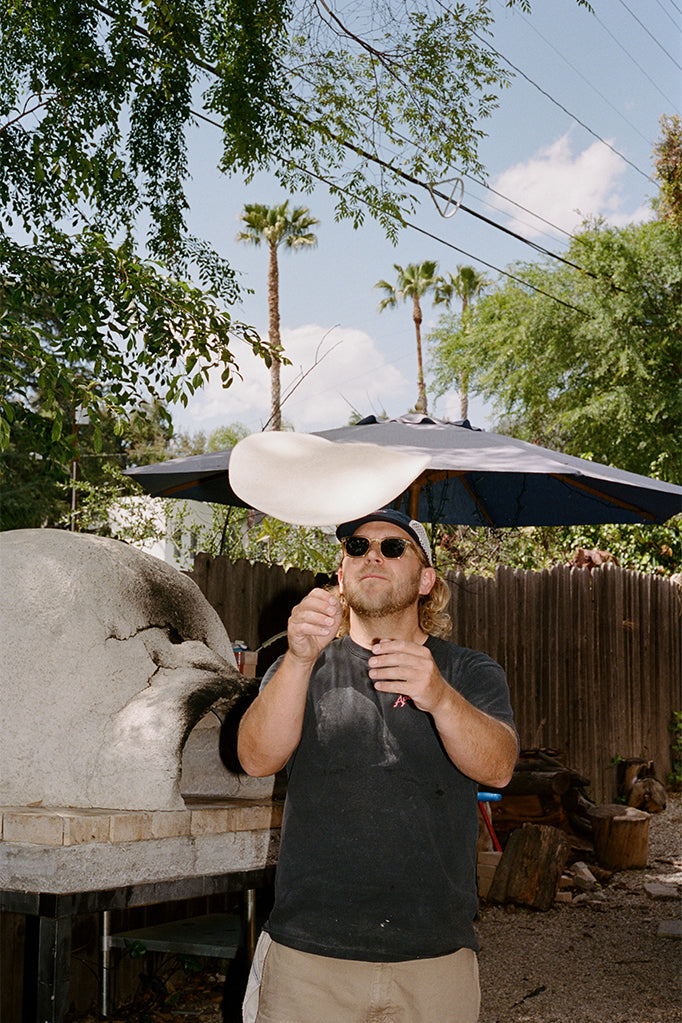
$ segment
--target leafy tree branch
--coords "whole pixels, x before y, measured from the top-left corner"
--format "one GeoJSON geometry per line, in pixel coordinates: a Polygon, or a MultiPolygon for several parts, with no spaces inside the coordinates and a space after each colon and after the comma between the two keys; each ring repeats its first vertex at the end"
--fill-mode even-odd
{"type": "Polygon", "coordinates": [[[140,260],[127,243],[114,248],[101,235],[87,231],[74,239],[53,230],[43,243],[27,248],[0,234],[0,439],[5,447],[20,405],[26,415],[51,421],[50,438],[66,458],[72,439],[63,437],[66,408],[85,410],[95,426],[109,415],[123,421],[153,397],[186,404],[189,396],[202,386],[212,368],[219,367],[226,387],[236,370],[235,341],[242,342],[269,361],[269,351],[252,328],[232,320],[211,294],[168,275],[153,263],[140,260]]]}

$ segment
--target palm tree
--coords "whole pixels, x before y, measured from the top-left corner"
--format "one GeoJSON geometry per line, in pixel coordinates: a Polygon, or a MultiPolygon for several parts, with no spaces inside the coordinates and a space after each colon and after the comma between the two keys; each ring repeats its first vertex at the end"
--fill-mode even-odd
{"type": "Polygon", "coordinates": [[[399,301],[413,300],[413,320],[415,325],[417,348],[417,362],[418,398],[414,411],[427,414],[427,401],[423,370],[421,339],[422,310],[420,300],[428,292],[437,288],[440,279],[436,275],[438,265],[436,261],[427,260],[419,264],[409,264],[404,268],[397,264],[393,264],[399,278],[395,286],[383,280],[379,281],[375,286],[385,291],[386,295],[379,305],[379,311],[396,306],[399,301]]]}
{"type": "Polygon", "coordinates": [[[278,206],[269,207],[263,204],[246,204],[240,218],[246,228],[237,235],[237,240],[258,245],[265,239],[269,249],[268,288],[269,340],[272,351],[271,378],[271,414],[268,426],[273,430],[281,430],[281,386],[280,379],[282,347],[280,333],[278,247],[283,244],[285,248],[295,251],[302,248],[315,246],[318,240],[312,230],[320,221],[310,215],[309,208],[302,206],[293,207],[290,211],[288,200],[278,206]]]}
{"type": "MultiPolygon", "coordinates": [[[[490,282],[484,275],[471,266],[458,265],[456,274],[448,274],[447,278],[441,278],[436,287],[435,304],[442,303],[449,307],[453,296],[460,297],[462,304],[462,328],[467,331],[467,311],[473,299],[477,297],[490,282]]],[[[468,371],[465,367],[460,374],[460,419],[464,420],[468,418],[468,371]]]]}

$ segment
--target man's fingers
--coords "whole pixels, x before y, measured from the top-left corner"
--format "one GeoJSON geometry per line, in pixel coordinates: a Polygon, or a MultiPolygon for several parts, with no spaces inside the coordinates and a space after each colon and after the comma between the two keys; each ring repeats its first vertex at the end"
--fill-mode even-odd
{"type": "Polygon", "coordinates": [[[400,672],[399,677],[404,678],[419,674],[429,673],[431,669],[430,661],[407,653],[397,653],[373,655],[368,660],[370,676],[374,678],[383,678],[396,677],[396,673],[400,672]]]}
{"type": "Polygon", "coordinates": [[[314,616],[319,616],[334,619],[341,614],[340,603],[335,595],[316,588],[292,609],[291,616],[292,620],[307,620],[314,616]]]}
{"type": "Polygon", "coordinates": [[[336,619],[326,615],[312,615],[308,617],[299,619],[292,623],[292,631],[302,634],[309,635],[325,634],[332,631],[336,632],[337,626],[336,619]]]}
{"type": "Polygon", "coordinates": [[[341,605],[335,594],[316,588],[292,609],[288,625],[289,648],[298,654],[313,649],[321,650],[336,635],[341,619],[341,605]],[[314,647],[309,646],[312,642],[314,647]]]}

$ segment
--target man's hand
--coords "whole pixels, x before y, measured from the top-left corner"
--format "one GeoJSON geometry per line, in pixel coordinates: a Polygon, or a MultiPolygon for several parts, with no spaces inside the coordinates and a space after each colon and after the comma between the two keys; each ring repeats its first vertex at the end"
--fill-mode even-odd
{"type": "Polygon", "coordinates": [[[429,649],[425,646],[417,643],[395,640],[380,640],[372,646],[372,655],[369,660],[369,675],[378,691],[395,693],[409,697],[418,709],[433,714],[449,688],[439,671],[429,649]]]}
{"type": "Polygon", "coordinates": [[[288,653],[300,662],[312,665],[326,646],[333,640],[341,623],[342,613],[340,601],[335,594],[320,588],[315,588],[292,610],[287,629],[288,641],[288,653]]]}
{"type": "Polygon", "coordinates": [[[369,660],[369,675],[377,690],[399,694],[410,698],[418,709],[430,713],[447,754],[456,767],[469,777],[485,786],[503,788],[508,784],[517,758],[517,741],[515,732],[510,726],[488,715],[475,707],[445,681],[438,669],[428,648],[415,643],[392,640],[379,640],[372,647],[372,655],[369,660]]]}
{"type": "Polygon", "coordinates": [[[244,770],[252,776],[272,775],[284,767],[300,741],[309,681],[314,664],[322,651],[336,636],[342,617],[341,605],[337,595],[316,587],[292,610],[288,624],[288,649],[277,669],[241,719],[238,738],[238,754],[244,770]]]}

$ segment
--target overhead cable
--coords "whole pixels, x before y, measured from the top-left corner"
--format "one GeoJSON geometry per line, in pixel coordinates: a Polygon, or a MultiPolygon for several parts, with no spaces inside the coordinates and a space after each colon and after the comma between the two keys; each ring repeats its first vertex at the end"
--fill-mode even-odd
{"type": "MultiPolygon", "coordinates": [[[[402,225],[426,236],[508,278],[584,316],[589,316],[586,312],[578,307],[536,286],[516,275],[472,254],[437,235],[401,217],[402,225]]],[[[332,187],[337,191],[348,195],[352,194],[347,189],[314,172],[307,168],[294,164],[295,169],[312,177],[319,181],[327,187],[332,187]]],[[[222,130],[222,125],[218,122],[204,114],[193,110],[193,116],[222,130]]],[[[371,209],[376,209],[370,201],[361,196],[355,197],[371,209]]],[[[581,272],[596,278],[597,276],[574,264],[569,265],[581,272]]]]}
{"type": "Polygon", "coordinates": [[[678,69],[682,70],[682,64],[666,50],[660,42],[651,32],[648,28],[641,20],[628,6],[623,0],[619,0],[621,4],[635,20],[646,33],[661,50],[675,65],[678,69]]]}
{"type": "MultiPolygon", "coordinates": [[[[508,278],[525,287],[548,298],[553,301],[586,317],[590,315],[585,310],[538,287],[512,273],[497,266],[479,257],[472,254],[437,235],[403,218],[404,226],[424,235],[441,244],[508,278]]],[[[305,168],[298,167],[298,169],[314,177],[328,187],[333,187],[339,191],[349,194],[343,187],[335,184],[323,176],[311,172],[305,168]]],[[[363,197],[357,197],[368,207],[373,208],[373,204],[363,197]]]]}
{"type": "Polygon", "coordinates": [[[653,86],[664,100],[674,106],[672,102],[648,73],[646,70],[628,50],[616,37],[601,19],[595,11],[594,17],[604,30],[616,44],[629,58],[653,86]]]}
{"type": "MultiPolygon", "coordinates": [[[[462,172],[462,176],[494,194],[494,195],[545,224],[549,227],[571,239],[575,236],[572,233],[548,220],[541,215],[535,212],[493,188],[485,182],[469,174],[462,172]]],[[[493,209],[499,208],[490,203],[485,203],[493,209]]],[[[531,229],[534,225],[527,224],[531,229]]]]}
{"type": "MultiPolygon", "coordinates": [[[[451,198],[438,190],[435,184],[422,181],[402,170],[391,165],[376,155],[369,152],[328,130],[327,134],[339,144],[372,163],[414,185],[428,191],[431,196],[437,195],[448,203],[451,198]]],[[[512,230],[471,209],[460,203],[460,209],[535,250],[539,254],[547,256],[560,262],[596,280],[604,279],[604,275],[598,275],[559,255],[512,230]]],[[[220,79],[220,73],[216,67],[191,55],[192,63],[220,79]]],[[[91,0],[93,7],[110,17],[114,17],[114,13],[94,0],[91,0]]],[[[222,130],[223,126],[200,113],[192,111],[194,115],[218,127],[222,130]]],[[[299,113],[300,120],[311,128],[315,127],[313,122],[299,113]]],[[[136,26],[136,31],[149,39],[149,33],[140,26],[136,26]]],[[[303,169],[306,174],[316,177],[309,169],[303,169]]],[[[507,60],[502,55],[498,54],[503,59],[507,60]]],[[[621,289],[614,285],[619,291],[621,289]]]]}
{"type": "Polygon", "coordinates": [[[603,144],[617,156],[629,165],[648,181],[650,177],[640,168],[587,125],[518,67],[510,60],[497,50],[486,40],[474,32],[473,35],[513,69],[554,104],[595,138],[603,144]]]}
{"type": "MultiPolygon", "coordinates": [[[[368,152],[361,147],[330,132],[332,138],[361,157],[370,161],[401,178],[410,184],[425,189],[432,197],[436,195],[447,203],[451,200],[448,195],[438,190],[437,183],[424,182],[403,170],[393,167],[379,157],[368,152]]],[[[603,276],[588,270],[535,242],[475,211],[461,203],[459,209],[532,248],[539,254],[552,258],[595,279],[599,279],[603,276]]],[[[314,124],[305,117],[300,119],[312,128],[314,124]]],[[[304,173],[311,173],[305,169],[304,173]]]]}
{"type": "MultiPolygon", "coordinates": [[[[462,171],[458,171],[458,176],[466,178],[489,191],[511,205],[542,222],[555,231],[564,235],[569,238],[574,237],[571,233],[502,193],[496,190],[481,179],[462,171]]],[[[400,132],[393,126],[393,133],[395,138],[412,146],[416,151],[421,152],[428,157],[428,153],[424,146],[400,132]]],[[[379,122],[368,113],[365,118],[373,125],[379,122]]],[[[492,209],[498,210],[500,208],[481,200],[492,209]]],[[[467,207],[463,207],[466,212],[472,212],[467,207]]],[[[304,82],[305,77],[300,76],[304,82]]],[[[337,141],[341,140],[334,136],[337,141]]]]}
{"type": "Polygon", "coordinates": [[[670,20],[674,26],[676,30],[680,31],[679,30],[680,26],[676,23],[670,12],[666,10],[666,9],[661,2],[661,0],[656,0],[658,5],[664,13],[670,20]]]}
{"type": "MultiPolygon", "coordinates": [[[[645,136],[634,123],[599,90],[573,63],[566,58],[556,46],[540,32],[533,22],[533,18],[527,18],[521,15],[522,20],[564,62],[594,92],[648,145],[653,146],[652,141],[645,136]]],[[[612,39],[623,49],[627,56],[634,60],[629,53],[609,31],[612,39]]],[[[650,81],[655,85],[641,66],[637,65],[650,81]]],[[[663,92],[656,86],[659,92],[668,103],[669,101],[663,92]]],[[[605,25],[597,18],[602,27],[608,32],[605,25]]]]}
{"type": "MultiPolygon", "coordinates": [[[[557,232],[564,235],[571,240],[575,235],[534,211],[494,188],[482,179],[463,171],[458,171],[459,176],[467,179],[518,209],[526,213],[535,219],[540,221],[557,232]]],[[[396,138],[412,146],[418,151],[428,156],[427,150],[423,146],[401,133],[394,127],[393,132],[396,138]]],[[[493,209],[500,209],[491,203],[486,203],[486,200],[480,200],[493,209]]],[[[374,118],[369,118],[374,124],[374,118]]]]}

